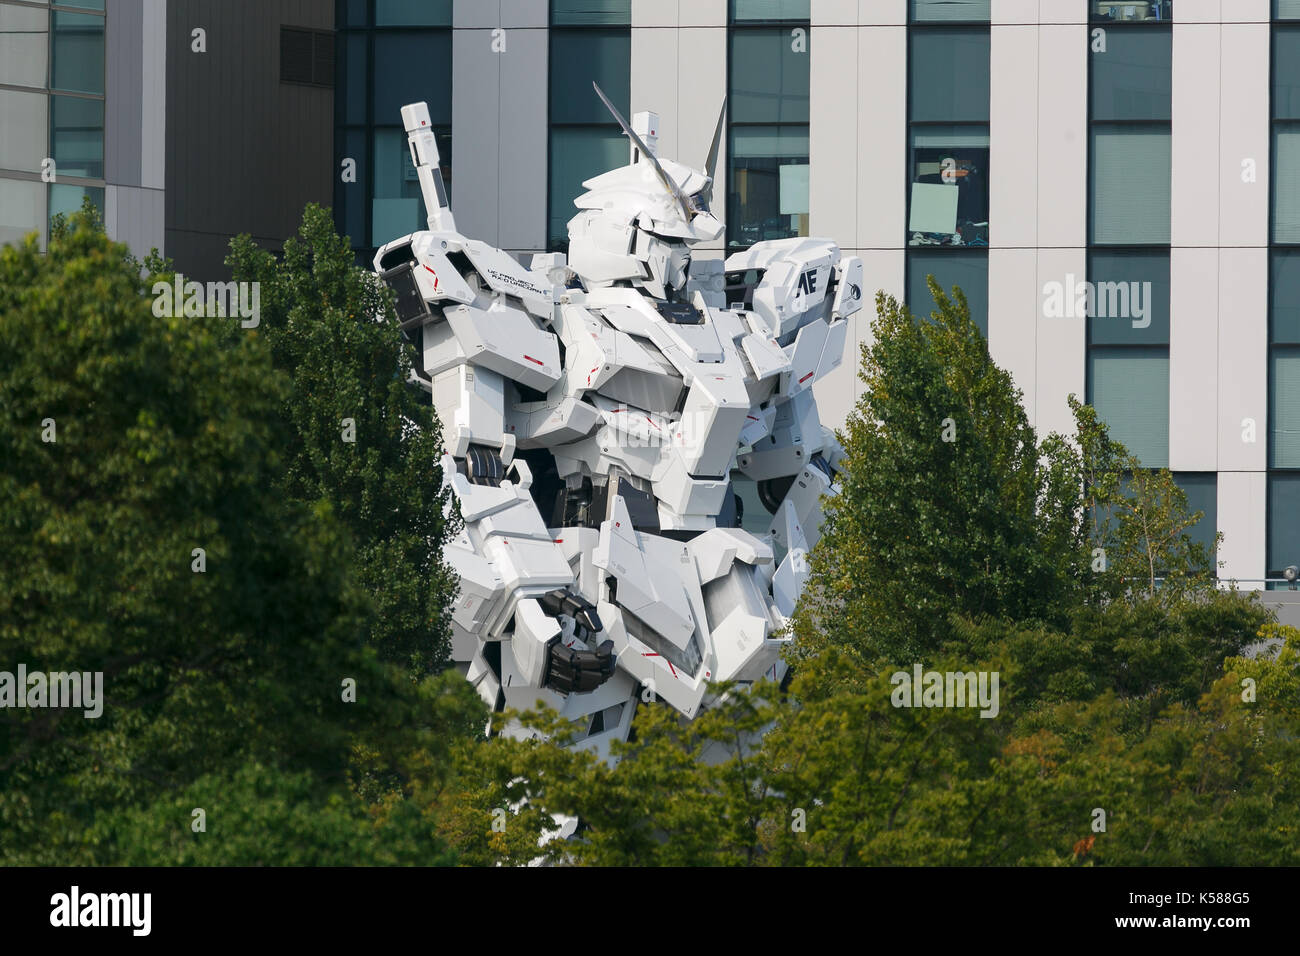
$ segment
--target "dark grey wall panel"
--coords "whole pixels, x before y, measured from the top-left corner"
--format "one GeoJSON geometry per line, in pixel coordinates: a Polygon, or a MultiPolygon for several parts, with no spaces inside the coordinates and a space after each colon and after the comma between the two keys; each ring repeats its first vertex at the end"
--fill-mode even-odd
{"type": "MultiPolygon", "coordinates": [[[[166,110],[167,0],[143,0],[143,28],[141,74],[141,185],[160,190],[165,188],[166,144],[166,110]]],[[[158,227],[161,234],[162,222],[160,218],[158,227]]]]}
{"type": "Polygon", "coordinates": [[[109,185],[106,190],[105,219],[116,240],[127,244],[135,256],[142,258],[156,247],[161,248],[163,234],[164,194],[162,190],[134,187],[109,185]]]}
{"type": "Polygon", "coordinates": [[[105,179],[109,184],[141,185],[143,21],[143,0],[109,0],[106,15],[106,36],[105,179]]]}
{"type": "Polygon", "coordinates": [[[274,249],[297,230],[306,203],[332,204],[333,89],[281,83],[279,77],[280,26],[333,29],[333,3],[316,0],[260,0],[256,3],[225,0],[170,0],[167,6],[167,117],[166,216],[168,253],[187,274],[213,279],[227,275],[221,262],[230,236],[245,232],[274,249]],[[191,52],[192,30],[206,30],[206,53],[191,52]]]}
{"type": "Polygon", "coordinates": [[[456,3],[453,43],[453,164],[454,170],[453,209],[460,232],[518,254],[545,250],[547,182],[548,106],[548,0],[492,0],[480,3],[456,3]]]}
{"type": "MultiPolygon", "coordinates": [[[[500,171],[500,143],[501,55],[491,52],[491,28],[456,29],[453,34],[453,187],[452,206],[458,228],[464,235],[497,245],[500,171]]],[[[464,3],[458,3],[455,8],[459,19],[464,3]]]]}
{"type": "Polygon", "coordinates": [[[499,138],[498,226],[495,244],[512,251],[530,250],[544,253],[546,246],[548,175],[548,88],[539,78],[548,77],[548,31],[544,28],[507,28],[507,49],[499,58],[501,72],[498,134],[499,138]]]}

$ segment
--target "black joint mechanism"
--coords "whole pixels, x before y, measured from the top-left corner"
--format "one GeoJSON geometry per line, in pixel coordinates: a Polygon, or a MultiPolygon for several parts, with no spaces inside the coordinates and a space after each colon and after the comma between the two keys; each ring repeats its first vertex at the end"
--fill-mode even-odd
{"type": "Polygon", "coordinates": [[[563,693],[579,693],[593,691],[614,675],[615,668],[614,644],[612,640],[607,640],[600,644],[595,651],[580,650],[565,645],[557,639],[550,648],[544,685],[563,693]]]}
{"type": "Polygon", "coordinates": [[[474,484],[498,487],[505,476],[505,468],[498,450],[480,445],[472,444],[468,447],[464,461],[466,477],[474,484]]]}
{"type": "MultiPolygon", "coordinates": [[[[581,595],[566,588],[552,591],[541,597],[539,602],[544,610],[551,615],[565,614],[573,617],[580,628],[584,628],[592,635],[604,629],[594,604],[581,595]]],[[[578,634],[586,641],[585,636],[578,634]]]]}
{"type": "MultiPolygon", "coordinates": [[[[580,693],[594,690],[614,675],[616,663],[612,639],[603,641],[593,651],[567,646],[558,637],[550,644],[544,685],[563,693],[580,693]]],[[[594,605],[582,595],[566,588],[552,591],[538,599],[542,607],[551,616],[566,615],[572,618],[575,624],[574,636],[589,646],[596,645],[595,637],[604,629],[594,605]]]]}

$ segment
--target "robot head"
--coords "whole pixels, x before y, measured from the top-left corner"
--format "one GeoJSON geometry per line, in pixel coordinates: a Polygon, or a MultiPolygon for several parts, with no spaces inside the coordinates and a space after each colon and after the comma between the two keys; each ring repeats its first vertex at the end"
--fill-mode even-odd
{"type": "MultiPolygon", "coordinates": [[[[686,286],[691,245],[717,239],[725,228],[711,211],[712,190],[723,120],[721,114],[704,172],[658,157],[637,132],[633,130],[597,87],[596,91],[632,141],[635,159],[631,164],[583,182],[588,191],[574,201],[580,212],[568,223],[570,239],[569,264],[589,286],[604,286],[626,279],[658,298],[671,299],[686,286]]],[[[655,122],[650,114],[637,114],[648,119],[643,128],[651,136],[655,122]]]]}

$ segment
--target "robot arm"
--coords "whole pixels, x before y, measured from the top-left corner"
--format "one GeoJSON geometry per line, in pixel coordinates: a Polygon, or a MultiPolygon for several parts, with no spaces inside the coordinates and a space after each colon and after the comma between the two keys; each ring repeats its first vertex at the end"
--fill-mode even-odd
{"type": "Polygon", "coordinates": [[[493,450],[474,445],[463,460],[446,454],[441,464],[464,520],[464,529],[446,549],[446,558],[460,578],[461,588],[452,612],[453,660],[466,667],[471,681],[489,706],[496,707],[506,687],[543,688],[565,694],[593,691],[611,677],[616,669],[612,641],[604,639],[604,626],[593,604],[576,591],[574,574],[562,548],[547,529],[530,494],[532,475],[526,463],[517,459],[507,473],[493,450]]]}
{"type": "Polygon", "coordinates": [[[445,231],[454,232],[455,226],[439,164],[440,158],[426,103],[421,102],[402,107],[401,112],[413,161],[428,214],[427,221],[429,230],[437,232],[445,231]]]}
{"type": "Polygon", "coordinates": [[[834,481],[842,450],[831,432],[820,424],[812,384],[841,365],[850,316],[861,310],[862,264],[858,257],[842,258],[836,245],[826,240],[800,238],[761,243],[727,259],[730,294],[740,297],[735,306],[746,310],[752,324],[761,326],[784,354],[785,364],[769,398],[753,408],[737,463],[739,471],[757,482],[761,501],[774,515],[769,531],[786,554],[772,579],[773,595],[782,614],[790,614],[807,577],[806,553],[817,543],[823,514],[822,497],[839,491],[834,481]]]}

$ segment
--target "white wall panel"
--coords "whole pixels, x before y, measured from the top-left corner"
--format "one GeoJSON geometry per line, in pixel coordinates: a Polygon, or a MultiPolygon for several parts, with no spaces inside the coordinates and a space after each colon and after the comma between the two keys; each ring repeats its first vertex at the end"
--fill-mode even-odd
{"type": "Polygon", "coordinates": [[[843,247],[858,246],[857,223],[859,179],[859,98],[858,77],[859,29],[855,27],[813,27],[809,48],[815,52],[810,65],[810,169],[809,173],[810,231],[812,235],[832,238],[843,247]]]}
{"type": "MultiPolygon", "coordinates": [[[[1267,397],[1267,295],[1268,251],[1263,248],[1225,248],[1220,250],[1219,275],[1217,355],[1218,373],[1218,467],[1226,471],[1263,471],[1267,465],[1268,402],[1267,397]],[[1256,425],[1254,443],[1243,441],[1243,419],[1253,419],[1256,425]]],[[[1201,347],[1207,350],[1215,348],[1216,340],[1208,340],[1201,347]]]]}
{"type": "Polygon", "coordinates": [[[1224,536],[1217,556],[1224,565],[1217,571],[1221,579],[1241,579],[1245,589],[1258,589],[1265,574],[1266,510],[1266,474],[1259,472],[1220,471],[1218,478],[1218,492],[1217,513],[1218,529],[1224,536]]]}
{"type": "MultiPolygon", "coordinates": [[[[1081,247],[1086,244],[1087,164],[1087,31],[1083,25],[1065,26],[1053,25],[1039,28],[1038,114],[1038,243],[1044,247],[1081,247]]],[[[1073,6],[1083,9],[1083,4],[1057,4],[1058,7],[1073,6]]],[[[994,167],[990,175],[997,177],[999,172],[994,167]]],[[[1027,101],[1025,109],[1032,109],[1032,103],[1027,101]]]]}
{"type": "Polygon", "coordinates": [[[1173,248],[1170,259],[1169,440],[1169,468],[1174,471],[1214,471],[1218,466],[1216,433],[1210,424],[1215,421],[1218,395],[1216,344],[1218,340],[1219,250],[1211,248],[1173,248]]]}
{"type": "Polygon", "coordinates": [[[992,247],[1034,247],[1037,239],[1037,213],[1039,170],[1037,113],[1037,85],[1039,74],[1039,29],[1035,27],[994,26],[991,31],[989,202],[989,242],[992,247]]]}
{"type": "Polygon", "coordinates": [[[1218,244],[1219,229],[1217,188],[1220,181],[1219,50],[1219,26],[1181,23],[1182,7],[1180,3],[1177,14],[1179,20],[1173,27],[1172,80],[1171,244],[1175,246],[1213,246],[1218,244]]]}
{"type": "MultiPolygon", "coordinates": [[[[1220,153],[1219,220],[1220,224],[1219,243],[1225,246],[1260,246],[1268,243],[1270,177],[1269,62],[1270,58],[1269,27],[1264,24],[1229,24],[1221,27],[1218,149],[1220,153]],[[1252,159],[1255,173],[1253,182],[1243,181],[1243,163],[1252,159]]],[[[1183,160],[1175,149],[1175,164],[1183,160]]]]}
{"type": "Polygon", "coordinates": [[[906,170],[907,121],[905,97],[896,93],[905,88],[907,65],[907,39],[905,27],[866,27],[859,31],[857,138],[857,234],[860,247],[879,249],[902,248],[905,232],[907,177],[906,170]]]}

